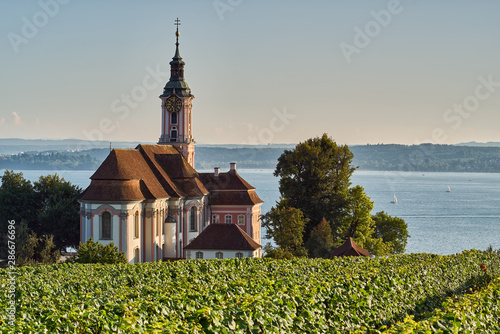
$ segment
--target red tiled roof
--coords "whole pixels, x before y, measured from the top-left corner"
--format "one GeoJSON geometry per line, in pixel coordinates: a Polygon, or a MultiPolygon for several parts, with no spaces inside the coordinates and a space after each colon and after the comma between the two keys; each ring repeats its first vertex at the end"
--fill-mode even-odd
{"type": "Polygon", "coordinates": [[[186,160],[176,148],[170,145],[139,145],[138,148],[147,159],[151,167],[157,172],[158,176],[165,180],[164,184],[177,192],[177,197],[186,196],[201,196],[208,193],[208,191],[200,180],[197,172],[186,160]]]}
{"type": "Polygon", "coordinates": [[[237,225],[233,224],[210,224],[190,243],[183,248],[187,250],[193,250],[197,249],[204,250],[248,250],[253,251],[262,247],[255,241],[237,225]]]}
{"type": "Polygon", "coordinates": [[[155,158],[155,151],[160,152],[164,154],[175,154],[180,155],[176,148],[170,145],[144,145],[140,144],[135,148],[141,153],[145,160],[146,160],[147,164],[159,181],[162,187],[173,197],[181,197],[183,196],[182,192],[174,183],[170,178],[163,168],[159,165],[155,158]]]}
{"type": "Polygon", "coordinates": [[[337,248],[332,251],[331,255],[332,257],[339,256],[365,256],[369,257],[371,256],[369,252],[362,248],[354,242],[354,240],[350,237],[344,244],[337,248]]]}
{"type": "Polygon", "coordinates": [[[209,190],[243,190],[256,189],[247,182],[235,171],[230,171],[225,173],[219,173],[218,177],[215,177],[213,172],[211,173],[201,173],[199,174],[202,181],[209,190]]]}
{"type": "Polygon", "coordinates": [[[207,195],[211,192],[210,201],[212,205],[254,205],[264,203],[255,192],[255,188],[247,182],[234,170],[225,173],[221,173],[215,178],[213,173],[197,173],[176,148],[170,145],[139,145],[134,149],[114,149],[91,177],[92,182],[81,197],[82,200],[119,200],[144,198],[149,199],[187,196],[192,197],[207,195]],[[130,183],[116,181],[132,181],[133,179],[142,183],[134,183],[134,190],[130,183]],[[93,181],[114,181],[116,182],[101,183],[93,181]],[[109,189],[104,185],[109,184],[109,189]]]}
{"type": "Polygon", "coordinates": [[[264,202],[258,197],[254,189],[249,191],[213,191],[210,196],[209,201],[210,205],[254,205],[259,204],[264,202]]]}
{"type": "Polygon", "coordinates": [[[90,185],[82,194],[79,199],[84,200],[109,201],[121,201],[144,200],[150,194],[144,183],[139,180],[92,180],[90,185]]]}
{"type": "MultiPolygon", "coordinates": [[[[148,190],[147,195],[152,196],[146,198],[165,198],[170,197],[169,195],[162,186],[138,150],[128,149],[113,149],[101,165],[91,177],[91,180],[142,180],[147,188],[148,190]]],[[[97,190],[91,191],[94,195],[97,190]]],[[[119,183],[115,183],[116,187],[119,183]]],[[[89,187],[92,187],[92,183],[89,187]]]]}

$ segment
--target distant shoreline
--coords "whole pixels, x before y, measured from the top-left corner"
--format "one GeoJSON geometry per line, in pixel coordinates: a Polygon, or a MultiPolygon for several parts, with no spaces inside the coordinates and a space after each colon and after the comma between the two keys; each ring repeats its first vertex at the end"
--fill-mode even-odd
{"type": "MultiPolygon", "coordinates": [[[[354,145],[349,148],[354,153],[353,166],[359,166],[359,170],[374,171],[442,172],[463,172],[500,173],[500,147],[488,146],[465,146],[424,144],[416,145],[379,144],[375,145],[354,145]]],[[[110,152],[109,142],[101,142],[101,146],[86,150],[75,150],[78,141],[71,141],[71,145],[67,147],[68,141],[52,141],[53,145],[22,145],[10,139],[8,145],[2,144],[4,140],[0,139],[0,169],[33,170],[93,170],[97,169],[110,152]],[[107,147],[101,147],[106,143],[107,147]]],[[[205,170],[220,166],[223,170],[231,162],[237,162],[238,168],[251,169],[274,169],[280,155],[287,149],[293,149],[294,145],[254,145],[250,146],[234,145],[200,145],[196,146],[195,163],[196,168],[205,170]]],[[[127,142],[114,143],[111,148],[134,148],[137,143],[127,142]]]]}

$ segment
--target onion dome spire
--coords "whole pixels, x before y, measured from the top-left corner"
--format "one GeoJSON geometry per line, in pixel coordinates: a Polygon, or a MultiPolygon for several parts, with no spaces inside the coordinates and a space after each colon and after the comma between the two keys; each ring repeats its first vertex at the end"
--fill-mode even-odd
{"type": "Polygon", "coordinates": [[[169,80],[165,86],[162,96],[170,96],[171,94],[175,94],[181,97],[191,96],[191,91],[188,85],[184,80],[184,63],[180,55],[179,48],[179,36],[180,34],[179,29],[180,21],[177,17],[174,24],[176,27],[176,33],[175,31],[176,39],[176,48],[174,56],[170,64],[171,70],[170,68],[171,75],[169,80]]]}

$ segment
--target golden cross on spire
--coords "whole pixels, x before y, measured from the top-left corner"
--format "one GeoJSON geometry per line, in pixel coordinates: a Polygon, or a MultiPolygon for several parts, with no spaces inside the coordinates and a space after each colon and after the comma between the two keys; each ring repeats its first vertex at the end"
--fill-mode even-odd
{"type": "Polygon", "coordinates": [[[174,24],[175,25],[177,26],[176,35],[176,45],[178,45],[179,29],[179,25],[181,24],[179,19],[177,17],[174,24]]]}

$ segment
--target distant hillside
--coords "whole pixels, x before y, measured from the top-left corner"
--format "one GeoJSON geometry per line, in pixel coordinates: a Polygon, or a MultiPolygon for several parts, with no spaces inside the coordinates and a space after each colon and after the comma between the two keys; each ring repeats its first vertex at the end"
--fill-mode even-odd
{"type": "Polygon", "coordinates": [[[354,164],[360,167],[361,170],[411,171],[458,172],[500,172],[500,147],[479,147],[425,144],[419,145],[372,145],[354,146],[350,148],[354,154],[354,164]]]}
{"type": "Polygon", "coordinates": [[[500,147],[500,142],[486,142],[484,143],[472,141],[471,142],[467,142],[463,143],[455,144],[455,146],[465,146],[482,147],[500,147]]]}
{"type": "MultiPolygon", "coordinates": [[[[35,153],[49,151],[73,151],[80,150],[80,151],[93,149],[108,148],[109,152],[110,141],[90,141],[75,139],[54,140],[36,139],[3,138],[0,138],[0,154],[6,155],[9,154],[17,154],[23,152],[31,152],[35,153]]],[[[115,148],[133,148],[139,144],[138,142],[112,142],[111,145],[115,148]]]]}
{"type": "MultiPolygon", "coordinates": [[[[365,145],[349,146],[354,155],[353,164],[359,166],[359,170],[449,172],[500,172],[500,147],[480,146],[464,146],[427,144],[415,145],[381,144],[377,145],[365,145]]],[[[44,150],[42,145],[32,145],[30,153],[14,154],[0,154],[0,169],[87,169],[92,170],[96,169],[109,153],[109,142],[100,142],[104,147],[81,151],[52,149],[60,144],[54,143],[45,146],[45,151],[39,152],[34,149],[44,150]]],[[[287,149],[293,149],[294,145],[285,145],[246,146],[242,145],[198,145],[196,149],[195,162],[197,170],[206,170],[215,167],[221,167],[222,171],[227,170],[230,162],[236,162],[239,168],[275,168],[279,156],[287,149]]],[[[115,147],[134,148],[138,143],[121,143],[111,144],[115,147]]],[[[78,145],[77,142],[70,145],[78,145]]]]}

